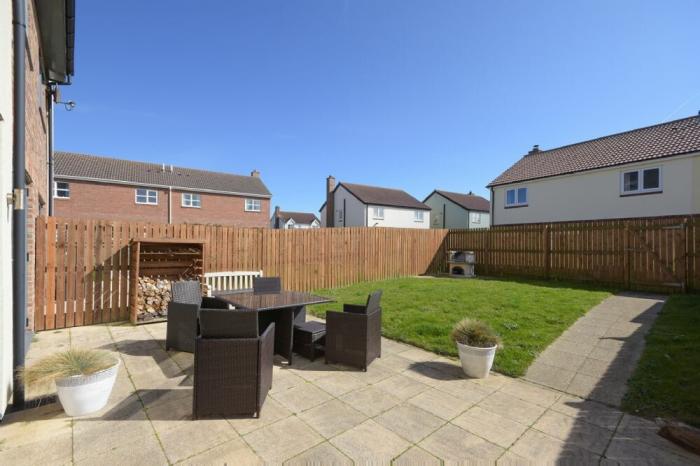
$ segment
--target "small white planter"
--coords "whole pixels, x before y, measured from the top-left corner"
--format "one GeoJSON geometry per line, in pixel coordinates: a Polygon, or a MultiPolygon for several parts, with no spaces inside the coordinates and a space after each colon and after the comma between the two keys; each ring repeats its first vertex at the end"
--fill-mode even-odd
{"type": "Polygon", "coordinates": [[[457,345],[463,370],[466,375],[473,378],[486,378],[488,375],[493,363],[497,346],[486,348],[475,347],[462,344],[457,342],[457,345]]]}
{"type": "Polygon", "coordinates": [[[89,375],[79,375],[55,380],[59,399],[67,415],[72,417],[86,415],[102,409],[106,404],[110,395],[115,382],[119,366],[119,360],[115,365],[102,371],[89,375]]]}

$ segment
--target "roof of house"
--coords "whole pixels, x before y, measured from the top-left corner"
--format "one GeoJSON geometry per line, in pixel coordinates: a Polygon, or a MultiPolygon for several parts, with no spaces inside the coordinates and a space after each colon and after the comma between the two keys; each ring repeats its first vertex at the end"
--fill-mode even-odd
{"type": "Polygon", "coordinates": [[[424,202],[434,194],[439,194],[467,210],[475,211],[490,212],[490,202],[483,197],[469,193],[467,194],[451,192],[440,190],[435,190],[425,198],[424,202]]]}
{"type": "Polygon", "coordinates": [[[157,187],[170,187],[207,192],[250,195],[270,198],[271,194],[261,179],[257,176],[246,176],[179,167],[168,165],[133,161],[66,152],[55,152],[55,177],[66,179],[81,179],[102,182],[114,182],[157,187]]]}
{"type": "MultiPolygon", "coordinates": [[[[350,183],[341,182],[335,187],[334,193],[341,185],[357,198],[361,202],[365,204],[384,206],[407,208],[419,210],[431,210],[429,207],[403,190],[379,187],[350,183]]],[[[322,204],[321,209],[324,209],[322,204]]]]}
{"type": "Polygon", "coordinates": [[[302,212],[298,212],[280,211],[277,213],[277,217],[284,222],[288,222],[291,218],[296,224],[311,224],[315,220],[320,222],[316,215],[312,213],[302,212]]]}
{"type": "Polygon", "coordinates": [[[655,159],[700,151],[700,116],[694,116],[602,137],[549,150],[531,151],[490,183],[488,187],[553,176],[655,159]]]}

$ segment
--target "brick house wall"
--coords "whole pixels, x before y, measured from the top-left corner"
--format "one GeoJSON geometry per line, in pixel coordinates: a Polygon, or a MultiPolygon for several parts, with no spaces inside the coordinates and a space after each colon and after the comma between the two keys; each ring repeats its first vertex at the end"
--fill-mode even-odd
{"type": "MultiPolygon", "coordinates": [[[[70,199],[54,198],[55,216],[66,217],[168,223],[168,189],[149,188],[158,191],[158,205],[135,204],[135,186],[60,179],[56,181],[67,181],[70,187],[70,199]]],[[[201,198],[201,208],[182,207],[182,192],[173,188],[172,197],[172,223],[216,224],[243,227],[269,227],[270,199],[261,199],[261,212],[245,212],[245,198],[247,197],[212,193],[199,193],[201,198]]]]}
{"type": "Polygon", "coordinates": [[[35,233],[36,217],[41,216],[46,216],[48,212],[48,126],[47,103],[47,88],[42,82],[42,75],[40,59],[40,48],[38,26],[38,18],[33,0],[28,3],[27,30],[27,55],[25,73],[25,107],[26,114],[25,137],[26,171],[28,176],[27,191],[27,249],[29,259],[27,263],[27,315],[29,323],[29,327],[33,329],[34,317],[35,287],[35,233]]]}

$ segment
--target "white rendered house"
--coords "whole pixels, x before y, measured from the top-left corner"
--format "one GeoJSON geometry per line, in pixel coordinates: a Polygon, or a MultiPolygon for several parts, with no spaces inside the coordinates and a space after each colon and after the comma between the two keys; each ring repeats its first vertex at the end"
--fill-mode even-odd
{"type": "Polygon", "coordinates": [[[550,222],[699,214],[700,210],[700,116],[694,116],[548,150],[540,150],[537,146],[488,185],[491,191],[491,224],[498,225],[550,222]]]}
{"type": "Polygon", "coordinates": [[[347,183],[341,182],[336,186],[334,177],[327,177],[327,199],[320,209],[321,223],[328,227],[381,227],[414,228],[426,229],[430,227],[430,208],[409,194],[402,190],[347,183]]]}

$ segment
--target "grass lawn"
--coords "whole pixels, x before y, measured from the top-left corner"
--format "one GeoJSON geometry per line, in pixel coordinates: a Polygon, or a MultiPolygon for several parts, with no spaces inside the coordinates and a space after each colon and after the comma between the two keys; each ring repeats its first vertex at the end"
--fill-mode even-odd
{"type": "Polygon", "coordinates": [[[661,417],[679,420],[700,427],[700,295],[673,295],[668,300],[646,338],[646,347],[634,374],[629,383],[629,389],[623,401],[623,410],[649,417],[661,417]]]}
{"type": "Polygon", "coordinates": [[[313,306],[309,312],[322,317],[327,309],[339,309],[342,303],[364,303],[369,291],[382,288],[383,334],[387,337],[412,344],[437,353],[457,357],[457,350],[449,336],[454,324],[465,317],[477,318],[489,323],[502,338],[503,348],[497,352],[494,369],[506,375],[522,376],[535,357],[578,318],[609,295],[609,291],[556,282],[521,281],[486,279],[418,278],[413,277],[362,283],[343,288],[316,290],[317,294],[334,297],[338,303],[313,306]]]}

